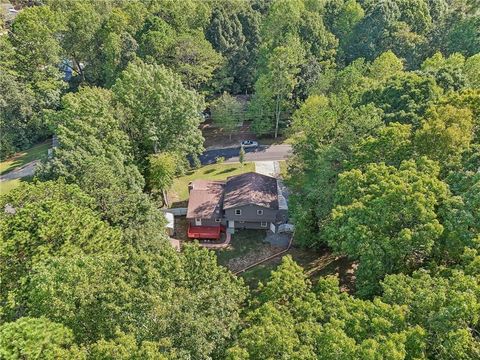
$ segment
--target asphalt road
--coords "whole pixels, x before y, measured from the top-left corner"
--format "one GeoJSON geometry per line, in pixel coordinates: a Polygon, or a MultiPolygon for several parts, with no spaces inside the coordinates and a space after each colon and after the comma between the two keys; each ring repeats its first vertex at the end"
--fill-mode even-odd
{"type": "MultiPolygon", "coordinates": [[[[269,146],[261,145],[256,148],[245,148],[245,161],[256,161],[285,160],[290,155],[291,149],[291,145],[271,145],[269,146]]],[[[240,147],[235,148],[229,148],[209,150],[205,151],[199,158],[203,165],[208,164],[215,163],[217,157],[224,157],[226,162],[239,162],[239,155],[240,147]]]]}

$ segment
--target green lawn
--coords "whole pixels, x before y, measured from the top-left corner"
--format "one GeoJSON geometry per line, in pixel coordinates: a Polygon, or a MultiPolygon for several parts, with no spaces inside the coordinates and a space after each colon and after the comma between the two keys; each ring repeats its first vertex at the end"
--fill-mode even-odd
{"type": "Polygon", "coordinates": [[[0,195],[2,195],[6,194],[13,189],[19,186],[21,182],[21,179],[15,179],[13,180],[9,180],[1,182],[0,183],[0,195]]]}
{"type": "Polygon", "coordinates": [[[280,172],[280,177],[283,179],[285,179],[288,173],[288,169],[287,162],[285,160],[281,160],[280,162],[279,160],[280,172]]]}
{"type": "Polygon", "coordinates": [[[255,171],[255,167],[254,163],[245,163],[244,165],[237,163],[227,164],[229,163],[223,163],[221,164],[215,164],[207,165],[196,170],[190,171],[185,175],[175,179],[172,187],[169,192],[169,195],[172,203],[178,203],[188,200],[188,185],[191,181],[199,179],[216,180],[224,180],[231,176],[241,174],[246,172],[255,171]]]}
{"type": "Polygon", "coordinates": [[[29,149],[21,152],[17,153],[11,157],[0,163],[0,176],[7,173],[18,167],[20,167],[31,161],[43,158],[47,156],[48,150],[51,146],[51,140],[43,143],[36,145],[29,149]]]}

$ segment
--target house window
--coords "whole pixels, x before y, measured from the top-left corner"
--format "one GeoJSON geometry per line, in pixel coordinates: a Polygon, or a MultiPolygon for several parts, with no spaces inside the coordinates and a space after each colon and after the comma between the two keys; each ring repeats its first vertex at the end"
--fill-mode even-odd
{"type": "Polygon", "coordinates": [[[261,222],[261,227],[267,227],[267,222],[261,222]]]}
{"type": "Polygon", "coordinates": [[[257,215],[263,215],[263,212],[265,211],[261,210],[257,210],[257,215]]]}
{"type": "Polygon", "coordinates": [[[221,219],[217,218],[216,217],[215,222],[221,222],[221,219]]]}
{"type": "Polygon", "coordinates": [[[244,224],[246,222],[244,221],[239,221],[239,223],[244,224]]]}
{"type": "Polygon", "coordinates": [[[200,226],[202,225],[201,218],[196,218],[195,220],[195,224],[196,226],[200,226]]]}
{"type": "Polygon", "coordinates": [[[235,209],[235,215],[241,215],[242,214],[242,210],[240,209],[235,209]]]}

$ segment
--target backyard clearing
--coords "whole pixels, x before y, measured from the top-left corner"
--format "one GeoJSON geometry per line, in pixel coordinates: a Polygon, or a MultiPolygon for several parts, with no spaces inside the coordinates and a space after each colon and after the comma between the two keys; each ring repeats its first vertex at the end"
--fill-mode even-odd
{"type": "Polygon", "coordinates": [[[296,247],[292,247],[283,255],[270,260],[258,265],[239,275],[243,277],[245,281],[250,288],[254,289],[258,287],[259,282],[265,283],[269,278],[271,272],[277,268],[284,256],[290,255],[296,263],[303,267],[308,278],[315,284],[320,277],[332,275],[338,276],[340,283],[340,287],[342,291],[353,292],[355,279],[354,273],[357,264],[345,257],[336,257],[331,251],[326,249],[317,251],[310,249],[304,249],[296,247]]]}
{"type": "Polygon", "coordinates": [[[237,163],[223,163],[219,164],[213,164],[204,166],[198,169],[189,171],[183,176],[176,178],[173,183],[172,187],[169,192],[169,199],[172,207],[178,207],[182,205],[186,205],[188,198],[188,185],[191,181],[199,179],[216,180],[225,180],[231,176],[238,175],[243,173],[255,171],[255,167],[254,163],[247,163],[243,164],[237,163]]]}
{"type": "Polygon", "coordinates": [[[232,235],[232,239],[228,248],[217,251],[217,257],[219,264],[226,266],[231,272],[236,272],[259,261],[275,254],[283,250],[285,248],[272,246],[264,241],[266,237],[266,230],[238,230],[232,235]]]}

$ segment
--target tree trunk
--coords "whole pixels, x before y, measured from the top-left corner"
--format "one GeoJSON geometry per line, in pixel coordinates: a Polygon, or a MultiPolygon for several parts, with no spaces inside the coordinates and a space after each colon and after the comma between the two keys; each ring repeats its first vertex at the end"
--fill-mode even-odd
{"type": "Polygon", "coordinates": [[[166,190],[162,190],[162,194],[163,200],[164,205],[168,208],[169,206],[168,195],[166,190]]]}
{"type": "Polygon", "coordinates": [[[276,123],[275,128],[275,133],[274,137],[275,139],[278,137],[278,133],[280,114],[280,107],[281,97],[279,96],[277,96],[275,110],[276,123]]]}

